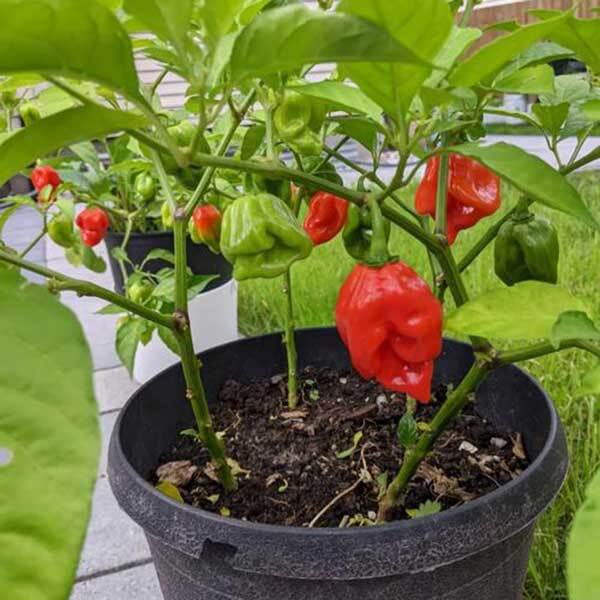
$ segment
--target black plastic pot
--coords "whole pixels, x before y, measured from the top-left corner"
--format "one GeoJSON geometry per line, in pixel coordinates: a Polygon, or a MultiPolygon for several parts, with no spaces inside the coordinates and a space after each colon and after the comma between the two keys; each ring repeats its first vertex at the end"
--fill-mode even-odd
{"type": "MultiPolygon", "coordinates": [[[[188,265],[194,274],[215,275],[220,275],[207,286],[206,290],[215,289],[232,279],[232,266],[220,255],[214,254],[204,245],[194,244],[188,237],[187,246],[188,265]]],[[[162,249],[174,252],[174,238],[172,232],[155,232],[146,234],[136,233],[131,235],[126,250],[131,261],[136,265],[140,265],[152,249],[162,249]]],[[[118,263],[112,256],[111,252],[113,248],[122,246],[124,233],[109,232],[105,240],[106,245],[109,252],[109,261],[115,284],[115,290],[119,293],[123,293],[124,289],[123,275],[118,263]]],[[[170,263],[163,260],[152,260],[147,263],[143,270],[154,274],[165,267],[173,267],[170,263]]],[[[131,273],[131,265],[126,265],[127,272],[131,273]]]]}
{"type": "MultiPolygon", "coordinates": [[[[185,386],[180,364],[165,371],[136,392],[121,413],[112,436],[109,453],[109,478],[118,503],[146,532],[165,600],[390,600],[518,600],[521,596],[535,520],[555,497],[564,480],[568,465],[564,433],[550,399],[533,379],[516,367],[503,367],[490,375],[476,394],[481,413],[499,427],[522,432],[532,465],[514,481],[475,501],[437,515],[375,527],[355,529],[309,529],[262,525],[226,518],[175,502],[158,492],[144,479],[154,469],[160,455],[194,419],[185,399],[185,386]]],[[[232,377],[242,380],[258,376],[269,376],[286,371],[280,334],[238,341],[200,354],[208,397],[214,399],[224,379],[232,377]]],[[[299,330],[298,347],[301,365],[348,367],[348,356],[334,329],[299,330]]],[[[437,382],[456,383],[464,376],[473,360],[471,349],[462,343],[446,341],[434,375],[437,382]]]]}
{"type": "Polygon", "coordinates": [[[0,186],[0,207],[4,206],[8,203],[7,198],[16,195],[26,195],[31,193],[34,189],[29,179],[23,175],[19,174],[11,178],[11,179],[0,186]]]}

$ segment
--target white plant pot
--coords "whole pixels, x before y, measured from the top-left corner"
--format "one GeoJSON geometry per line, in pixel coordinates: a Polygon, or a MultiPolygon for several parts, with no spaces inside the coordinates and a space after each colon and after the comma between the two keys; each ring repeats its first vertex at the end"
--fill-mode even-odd
{"type": "MultiPolygon", "coordinates": [[[[233,279],[218,288],[202,293],[189,303],[189,311],[192,334],[196,351],[199,352],[234,340],[239,339],[237,311],[237,284],[233,279]]],[[[148,346],[140,345],[137,352],[134,369],[134,379],[140,383],[144,383],[165,369],[179,361],[179,357],[166,347],[155,332],[148,346]]]]}

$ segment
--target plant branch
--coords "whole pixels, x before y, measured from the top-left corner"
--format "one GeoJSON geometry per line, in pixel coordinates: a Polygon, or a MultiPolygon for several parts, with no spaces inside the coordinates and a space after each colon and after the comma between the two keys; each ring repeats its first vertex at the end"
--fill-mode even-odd
{"type": "Polygon", "coordinates": [[[522,362],[558,352],[566,349],[577,348],[591,353],[600,358],[600,348],[592,344],[588,341],[580,339],[563,340],[558,346],[549,341],[544,341],[521,348],[499,352],[497,359],[500,365],[510,364],[522,362]]]}
{"type": "Polygon", "coordinates": [[[445,153],[440,156],[436,197],[436,218],[435,231],[436,235],[441,242],[447,244],[447,202],[448,188],[449,166],[449,154],[445,153]]]}
{"type": "Polygon", "coordinates": [[[70,278],[60,273],[24,259],[4,250],[0,250],[0,260],[39,275],[48,279],[51,291],[72,291],[81,296],[96,297],[118,306],[130,312],[159,325],[171,328],[172,319],[168,316],[134,302],[112,291],[88,281],[70,278]]]}
{"type": "Polygon", "coordinates": [[[482,361],[476,361],[460,384],[450,395],[440,408],[431,422],[427,424],[427,429],[419,438],[414,448],[406,450],[403,462],[399,472],[389,486],[387,492],[380,502],[378,518],[379,523],[390,519],[392,511],[409,482],[415,474],[420,464],[433,447],[436,441],[447,427],[461,412],[468,403],[473,399],[474,393],[479,385],[486,377],[490,369],[489,363],[482,361]]]}

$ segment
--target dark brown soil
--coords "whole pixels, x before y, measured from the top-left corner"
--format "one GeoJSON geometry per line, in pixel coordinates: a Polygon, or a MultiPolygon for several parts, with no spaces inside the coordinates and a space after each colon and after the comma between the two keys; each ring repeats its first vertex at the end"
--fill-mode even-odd
{"type": "MultiPolygon", "coordinates": [[[[207,451],[190,435],[179,435],[170,450],[163,455],[153,481],[169,481],[177,486],[185,502],[217,513],[261,523],[306,526],[339,495],[346,491],[316,522],[316,526],[367,525],[375,518],[380,487],[385,474],[391,478],[401,464],[403,452],[396,435],[398,421],[405,413],[405,396],[387,392],[375,382],[365,381],[353,372],[339,372],[331,368],[317,369],[308,368],[300,376],[301,401],[298,410],[289,411],[285,376],[281,376],[244,383],[229,381],[223,386],[214,416],[216,430],[225,432],[229,453],[243,471],[239,475],[239,489],[230,495],[224,494],[209,463],[207,451]]],[[[428,501],[438,501],[443,509],[448,509],[490,492],[514,478],[529,464],[518,432],[499,431],[479,416],[474,405],[468,407],[450,430],[443,434],[409,486],[402,505],[396,510],[395,519],[409,519],[408,511],[428,501]]],[[[445,397],[446,389],[436,389],[431,404],[419,406],[415,417],[419,423],[429,421],[445,397]]]]}

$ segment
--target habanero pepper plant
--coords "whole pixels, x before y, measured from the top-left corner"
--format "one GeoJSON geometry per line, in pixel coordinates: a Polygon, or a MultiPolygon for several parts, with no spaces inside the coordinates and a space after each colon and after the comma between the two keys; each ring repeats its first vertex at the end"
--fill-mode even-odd
{"type": "MultiPolygon", "coordinates": [[[[339,333],[359,374],[421,402],[429,402],[434,361],[441,351],[443,316],[447,329],[471,340],[476,359],[465,377],[451,392],[430,421],[414,431],[398,470],[381,493],[378,522],[386,521],[433,444],[473,398],[478,385],[496,368],[576,347],[600,358],[600,335],[583,302],[557,284],[558,243],[552,223],[538,209],[561,211],[597,230],[599,226],[567,176],[600,157],[600,148],[583,154],[584,143],[600,120],[600,92],[598,88],[600,19],[580,20],[573,11],[538,11],[532,24],[514,27],[491,40],[467,23],[475,2],[468,0],[462,16],[455,13],[460,3],[443,0],[341,0],[334,9],[325,1],[316,10],[294,1],[206,0],[156,1],[0,0],[0,75],[32,74],[70,96],[72,105],[0,138],[0,182],[65,148],[109,138],[122,147],[138,146],[142,155],[128,157],[122,172],[135,174],[132,188],[143,206],[160,193],[163,224],[174,229],[174,277],[168,314],[146,303],[147,289],[124,297],[85,280],[72,278],[30,261],[0,241],[0,281],[15,281],[15,270],[31,271],[46,279],[49,292],[98,297],[166,332],[181,360],[198,439],[208,452],[225,494],[237,488],[236,471],[228,454],[228,438],[215,431],[190,330],[186,238],[189,232],[231,261],[236,280],[282,277],[285,296],[289,405],[299,405],[291,269],[310,255],[314,244],[324,244],[341,232],[347,251],[358,263],[341,290],[335,313],[339,333]],[[504,92],[538,96],[531,112],[510,112],[510,116],[537,128],[557,157],[557,169],[510,143],[486,143],[483,122],[488,114],[508,113],[494,102],[504,92]],[[187,117],[174,131],[172,119],[156,108],[156,87],[141,85],[134,66],[134,55],[158,60],[162,78],[172,72],[185,80],[187,117]],[[454,245],[462,231],[491,216],[503,202],[500,182],[517,190],[522,198],[458,260],[454,245]],[[494,241],[498,287],[476,298],[467,287],[463,274],[494,241]],[[419,242],[429,258],[432,273],[418,273],[387,250],[391,228],[419,242]],[[585,62],[588,73],[555,77],[550,62],[568,56],[585,62]],[[399,162],[389,182],[377,174],[384,148],[395,148],[399,162]],[[373,157],[367,169],[346,158],[344,147],[354,141],[373,157]],[[331,163],[336,158],[360,175],[356,187],[345,186],[331,163]],[[337,63],[335,75],[316,83],[310,78],[314,64],[337,63]],[[576,134],[579,144],[566,162],[558,153],[559,141],[576,134]],[[425,171],[412,205],[400,197],[425,171]],[[173,173],[193,173],[184,193],[173,173]],[[150,35],[131,37],[129,30],[150,35]]],[[[110,213],[93,201],[71,229],[74,214],[55,217],[51,224],[54,240],[67,246],[75,236],[91,248],[106,234],[110,213]]],[[[38,171],[41,194],[54,201],[56,180],[38,171]]],[[[600,393],[599,366],[584,378],[586,393],[600,393]]],[[[28,319],[25,311],[12,318],[28,319]]]]}

